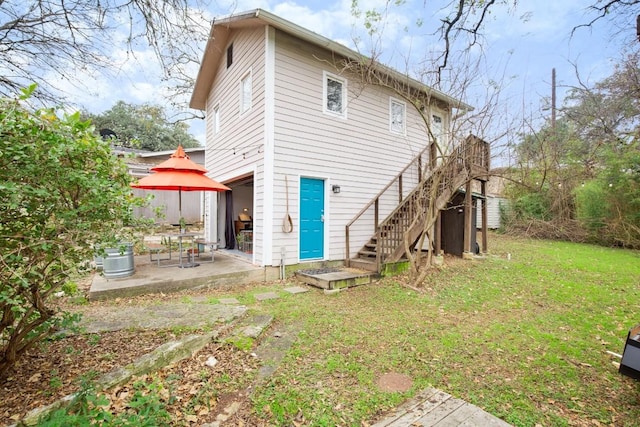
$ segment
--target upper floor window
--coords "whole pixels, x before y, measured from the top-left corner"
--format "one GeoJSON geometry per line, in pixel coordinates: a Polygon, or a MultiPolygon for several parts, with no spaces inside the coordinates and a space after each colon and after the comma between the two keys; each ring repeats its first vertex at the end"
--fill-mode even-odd
{"type": "Polygon", "coordinates": [[[323,112],[344,117],[346,116],[346,80],[331,74],[325,72],[324,75],[323,96],[324,100],[324,105],[323,112]]]}
{"type": "Polygon", "coordinates": [[[240,98],[241,96],[240,105],[240,112],[245,113],[251,109],[252,101],[252,82],[251,73],[250,71],[241,79],[241,91],[240,98]]]}
{"type": "Polygon", "coordinates": [[[226,53],[226,57],[227,61],[226,66],[228,68],[232,65],[233,61],[233,44],[230,44],[227,49],[226,53]]]}
{"type": "Polygon", "coordinates": [[[220,132],[220,105],[218,104],[214,107],[213,112],[213,131],[214,135],[220,132]]]}
{"type": "Polygon", "coordinates": [[[442,144],[443,142],[443,121],[442,116],[435,114],[431,114],[431,131],[437,143],[442,144]]]}
{"type": "Polygon", "coordinates": [[[390,98],[390,131],[394,133],[403,134],[403,136],[406,132],[406,104],[403,102],[393,98],[390,98]]]}

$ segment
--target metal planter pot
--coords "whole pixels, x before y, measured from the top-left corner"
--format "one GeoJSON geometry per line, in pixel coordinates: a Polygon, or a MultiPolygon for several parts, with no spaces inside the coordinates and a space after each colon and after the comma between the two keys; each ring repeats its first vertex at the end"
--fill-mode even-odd
{"type": "Polygon", "coordinates": [[[107,278],[123,278],[133,275],[135,271],[134,261],[133,244],[131,243],[122,243],[118,248],[105,248],[105,253],[102,260],[102,265],[103,275],[107,278]]]}

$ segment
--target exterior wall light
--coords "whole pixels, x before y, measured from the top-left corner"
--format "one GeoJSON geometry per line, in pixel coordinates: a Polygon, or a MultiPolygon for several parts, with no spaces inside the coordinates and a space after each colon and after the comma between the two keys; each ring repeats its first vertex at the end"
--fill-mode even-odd
{"type": "Polygon", "coordinates": [[[340,186],[338,185],[332,185],[332,192],[336,194],[340,193],[340,186]]]}

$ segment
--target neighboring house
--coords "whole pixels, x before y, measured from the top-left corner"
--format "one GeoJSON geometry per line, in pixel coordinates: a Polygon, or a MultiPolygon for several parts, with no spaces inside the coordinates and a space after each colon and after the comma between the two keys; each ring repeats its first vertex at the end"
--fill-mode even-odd
{"type": "MultiPolygon", "coordinates": [[[[178,206],[178,193],[174,191],[132,189],[135,196],[145,197],[152,193],[153,197],[148,207],[142,208],[135,208],[134,213],[139,216],[155,219],[156,223],[167,224],[178,224],[180,216],[178,206]],[[160,210],[162,216],[158,218],[156,214],[156,209],[160,210]]],[[[124,158],[130,173],[134,178],[141,178],[152,173],[151,168],[165,161],[173,154],[175,150],[155,152],[126,149],[115,147],[114,152],[128,155],[124,158]]],[[[182,192],[182,214],[187,223],[199,223],[203,221],[204,215],[204,195],[201,191],[194,192],[182,192]]],[[[184,149],[185,153],[197,164],[204,165],[205,161],[205,147],[196,147],[184,149]]]]}
{"type": "MultiPolygon", "coordinates": [[[[371,259],[370,247],[384,220],[425,178],[424,165],[448,164],[448,160],[436,159],[435,143],[454,157],[462,152],[449,147],[453,139],[448,130],[453,109],[467,110],[471,107],[388,68],[376,67],[378,71],[415,92],[423,105],[420,112],[394,91],[375,85],[364,84],[356,77],[343,71],[343,59],[362,59],[357,53],[339,44],[260,9],[215,20],[191,97],[190,107],[206,111],[206,167],[210,177],[231,187],[230,194],[208,195],[205,225],[208,240],[220,242],[220,247],[234,247],[236,236],[241,234],[243,243],[250,238],[254,264],[265,266],[289,265],[314,261],[341,261],[367,253],[371,259]],[[430,133],[421,115],[426,116],[431,129],[430,133]]],[[[438,199],[443,208],[458,187],[467,183],[456,169],[450,191],[438,199]]],[[[374,269],[379,269],[381,259],[394,260],[399,258],[401,250],[376,255],[373,249],[374,269]]],[[[394,234],[387,223],[383,236],[402,234],[394,219],[394,234]]],[[[483,159],[488,163],[488,152],[482,151],[483,159]]]]}
{"type": "MultiPolygon", "coordinates": [[[[492,230],[499,229],[502,225],[501,211],[509,208],[509,200],[504,196],[505,192],[505,186],[506,180],[503,175],[505,172],[505,168],[496,168],[491,171],[489,179],[487,182],[486,196],[487,214],[487,228],[492,230]]],[[[483,226],[481,213],[478,209],[476,222],[479,229],[483,226]]]]}

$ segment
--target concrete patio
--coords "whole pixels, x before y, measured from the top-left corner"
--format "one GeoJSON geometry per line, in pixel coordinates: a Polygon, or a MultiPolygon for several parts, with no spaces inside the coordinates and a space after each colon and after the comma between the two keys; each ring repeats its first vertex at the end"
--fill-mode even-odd
{"type": "Polygon", "coordinates": [[[90,300],[100,300],[154,293],[164,293],[197,288],[210,288],[276,280],[279,280],[279,269],[272,267],[261,267],[253,265],[249,259],[236,251],[221,251],[215,251],[215,257],[213,263],[209,252],[202,254],[200,258],[195,257],[196,267],[182,268],[175,265],[178,261],[175,257],[171,260],[161,261],[160,267],[155,260],[151,262],[149,254],[134,256],[134,275],[122,278],[107,278],[101,274],[94,275],[88,296],[90,300]]]}

